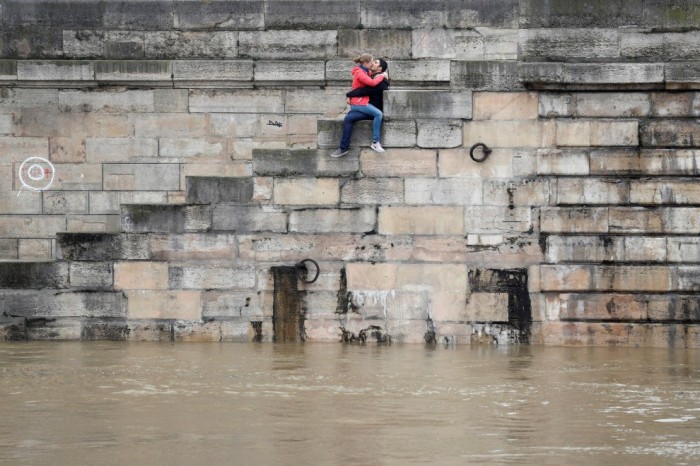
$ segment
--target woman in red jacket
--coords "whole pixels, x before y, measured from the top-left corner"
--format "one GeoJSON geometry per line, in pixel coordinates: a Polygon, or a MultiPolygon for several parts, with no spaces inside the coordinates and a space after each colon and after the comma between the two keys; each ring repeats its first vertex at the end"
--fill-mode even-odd
{"type": "MultiPolygon", "coordinates": [[[[370,147],[377,152],[385,152],[380,143],[380,138],[381,126],[383,115],[382,111],[370,104],[368,96],[354,97],[350,99],[351,111],[358,111],[374,118],[372,127],[373,133],[373,142],[370,147]]],[[[371,54],[363,54],[353,60],[358,64],[351,71],[353,77],[352,86],[352,90],[365,86],[373,87],[381,82],[387,77],[386,73],[381,73],[374,77],[370,77],[370,68],[373,58],[371,54]]]]}

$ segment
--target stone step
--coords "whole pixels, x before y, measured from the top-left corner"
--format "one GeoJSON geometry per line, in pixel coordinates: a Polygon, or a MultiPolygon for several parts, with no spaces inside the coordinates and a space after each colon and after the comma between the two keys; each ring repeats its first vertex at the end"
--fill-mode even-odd
{"type": "Polygon", "coordinates": [[[359,149],[354,149],[344,156],[336,158],[330,157],[332,149],[253,149],[252,167],[254,176],[311,176],[334,177],[355,176],[359,170],[359,149]]]}
{"type": "Polygon", "coordinates": [[[186,200],[187,204],[206,204],[229,203],[247,203],[251,202],[253,198],[254,184],[252,177],[195,177],[191,176],[186,178],[186,200]]]}
{"type": "Polygon", "coordinates": [[[160,232],[169,233],[176,233],[210,231],[211,227],[211,217],[212,207],[208,205],[147,205],[130,204],[121,206],[121,225],[122,231],[132,233],[160,232]]]}

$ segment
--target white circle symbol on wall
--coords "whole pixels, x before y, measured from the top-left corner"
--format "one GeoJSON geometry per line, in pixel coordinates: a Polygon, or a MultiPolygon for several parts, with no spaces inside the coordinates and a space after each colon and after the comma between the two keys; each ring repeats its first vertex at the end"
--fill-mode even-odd
{"type": "Polygon", "coordinates": [[[19,172],[19,179],[22,187],[35,191],[42,191],[48,189],[53,182],[55,174],[55,168],[51,162],[41,157],[29,157],[20,165],[19,172]]]}

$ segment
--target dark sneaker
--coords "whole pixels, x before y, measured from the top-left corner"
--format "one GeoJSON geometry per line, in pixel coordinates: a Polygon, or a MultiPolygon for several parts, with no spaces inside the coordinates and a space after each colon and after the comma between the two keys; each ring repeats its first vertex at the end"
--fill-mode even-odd
{"type": "Polygon", "coordinates": [[[331,157],[335,157],[335,158],[343,156],[347,154],[348,152],[347,148],[346,150],[340,149],[336,149],[333,153],[330,154],[331,157]]]}

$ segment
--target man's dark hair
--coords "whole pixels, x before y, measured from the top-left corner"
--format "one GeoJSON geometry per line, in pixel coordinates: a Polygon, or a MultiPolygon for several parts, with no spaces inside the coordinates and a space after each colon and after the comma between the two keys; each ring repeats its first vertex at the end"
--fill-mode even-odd
{"type": "Polygon", "coordinates": [[[388,66],[387,62],[383,59],[379,58],[381,59],[378,59],[383,72],[388,70],[388,66]]]}

